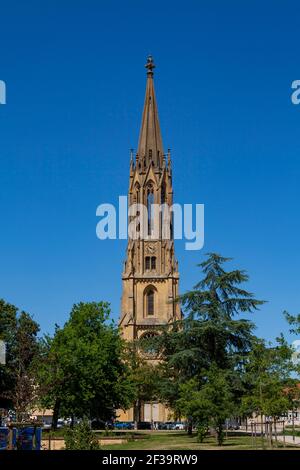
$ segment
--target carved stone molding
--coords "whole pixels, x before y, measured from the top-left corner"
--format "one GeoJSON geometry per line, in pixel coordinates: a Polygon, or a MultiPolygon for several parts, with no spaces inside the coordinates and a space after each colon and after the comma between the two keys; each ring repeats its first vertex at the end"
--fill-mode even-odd
{"type": "Polygon", "coordinates": [[[155,254],[157,249],[156,248],[156,243],[154,242],[147,242],[145,245],[145,253],[148,255],[153,255],[155,254]]]}

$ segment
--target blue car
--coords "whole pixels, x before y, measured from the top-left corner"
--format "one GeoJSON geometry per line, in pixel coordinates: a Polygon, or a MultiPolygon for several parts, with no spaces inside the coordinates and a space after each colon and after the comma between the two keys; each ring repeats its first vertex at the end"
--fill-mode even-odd
{"type": "Polygon", "coordinates": [[[115,429],[124,430],[129,430],[134,429],[134,423],[132,422],[121,422],[117,421],[114,423],[114,427],[115,429]]]}

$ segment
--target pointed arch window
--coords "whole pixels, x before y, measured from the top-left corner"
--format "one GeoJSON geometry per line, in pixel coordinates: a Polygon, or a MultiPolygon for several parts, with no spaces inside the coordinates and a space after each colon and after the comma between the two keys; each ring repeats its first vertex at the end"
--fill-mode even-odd
{"type": "Polygon", "coordinates": [[[146,256],[145,261],[145,267],[146,271],[153,270],[157,269],[156,268],[156,257],[154,256],[152,257],[146,256]]]}
{"type": "Polygon", "coordinates": [[[150,184],[147,193],[147,201],[148,221],[148,235],[150,235],[152,234],[153,224],[153,216],[154,218],[153,209],[154,199],[153,186],[151,185],[150,184]]]}
{"type": "Polygon", "coordinates": [[[161,204],[164,204],[166,201],[166,187],[164,182],[161,187],[161,204]]]}
{"type": "Polygon", "coordinates": [[[138,182],[136,182],[135,185],[135,199],[136,203],[140,203],[140,186],[138,182]]]}
{"type": "Polygon", "coordinates": [[[145,268],[146,270],[150,270],[150,257],[147,256],[145,259],[145,268]]]}
{"type": "Polygon", "coordinates": [[[155,270],[156,268],[156,257],[151,257],[151,270],[155,270]]]}
{"type": "Polygon", "coordinates": [[[164,235],[167,234],[166,225],[167,223],[168,225],[168,217],[167,217],[169,212],[168,211],[166,207],[167,202],[166,193],[166,186],[164,181],[161,187],[161,217],[160,221],[161,225],[161,234],[162,238],[169,238],[164,235]]]}
{"type": "Polygon", "coordinates": [[[154,295],[155,297],[154,289],[150,288],[152,289],[149,289],[146,295],[146,303],[147,315],[149,316],[153,316],[154,314],[154,295]]]}
{"type": "Polygon", "coordinates": [[[152,317],[156,315],[157,300],[156,295],[157,297],[157,292],[156,287],[152,285],[149,285],[145,288],[144,293],[144,303],[143,301],[144,306],[143,313],[144,317],[152,317]]]}

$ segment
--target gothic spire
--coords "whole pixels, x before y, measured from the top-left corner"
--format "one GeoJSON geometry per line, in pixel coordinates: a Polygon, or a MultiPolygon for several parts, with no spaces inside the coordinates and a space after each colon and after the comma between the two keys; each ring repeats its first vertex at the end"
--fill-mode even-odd
{"type": "Polygon", "coordinates": [[[155,67],[152,56],[148,56],[147,62],[145,66],[147,69],[147,79],[146,90],[143,113],[142,122],[140,132],[138,148],[137,153],[141,162],[146,166],[152,161],[153,161],[155,167],[161,168],[163,163],[164,155],[158,115],[158,111],[155,94],[153,75],[153,70],[155,67]]]}

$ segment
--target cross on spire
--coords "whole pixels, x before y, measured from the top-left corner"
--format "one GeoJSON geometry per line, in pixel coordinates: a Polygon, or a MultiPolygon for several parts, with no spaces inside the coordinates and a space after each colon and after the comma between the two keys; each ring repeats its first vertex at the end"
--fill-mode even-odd
{"type": "Polygon", "coordinates": [[[153,76],[153,70],[155,67],[154,61],[152,55],[149,55],[147,59],[147,64],[146,62],[145,68],[147,68],[148,72],[147,71],[147,75],[149,75],[153,76]]]}

